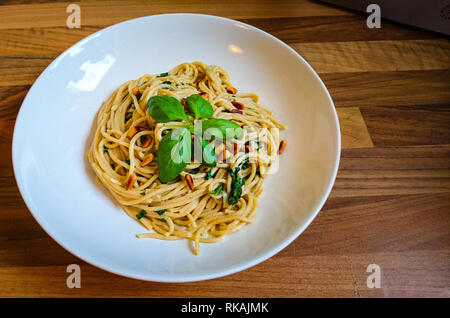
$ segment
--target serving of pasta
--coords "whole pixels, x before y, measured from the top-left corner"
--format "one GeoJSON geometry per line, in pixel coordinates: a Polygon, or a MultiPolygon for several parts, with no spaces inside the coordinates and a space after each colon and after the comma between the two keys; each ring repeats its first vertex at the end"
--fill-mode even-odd
{"type": "Polygon", "coordinates": [[[122,84],[102,105],[98,113],[96,131],[87,156],[99,183],[106,187],[127,214],[145,227],[148,232],[136,235],[140,238],[153,238],[165,240],[187,239],[192,241],[194,254],[200,254],[200,243],[214,243],[255,220],[258,198],[262,193],[264,179],[276,169],[279,155],[284,151],[287,142],[280,137],[280,131],[286,127],[274,118],[271,112],[259,105],[259,98],[256,94],[240,93],[232,85],[229,75],[222,67],[195,62],[181,64],[166,73],[146,75],[122,84]]]}

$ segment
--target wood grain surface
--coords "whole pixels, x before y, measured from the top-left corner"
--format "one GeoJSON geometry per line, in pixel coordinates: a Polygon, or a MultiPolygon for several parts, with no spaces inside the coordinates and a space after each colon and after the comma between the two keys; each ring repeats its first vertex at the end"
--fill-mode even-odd
{"type": "Polygon", "coordinates": [[[381,29],[367,29],[365,21],[367,16],[316,1],[242,1],[238,0],[186,1],[81,1],[81,29],[67,29],[66,24],[66,6],[73,1],[8,1],[0,4],[0,297],[404,297],[450,297],[450,40],[443,35],[383,20],[381,29]],[[335,103],[341,124],[343,150],[339,172],[331,195],[319,215],[301,236],[281,252],[264,262],[245,271],[217,279],[195,283],[171,284],[144,282],[116,276],[85,263],[62,248],[45,233],[30,214],[19,193],[12,169],[11,147],[14,123],[22,101],[36,78],[54,58],[75,43],[93,32],[115,23],[140,16],[175,12],[205,13],[233,18],[263,29],[286,42],[303,56],[321,76],[335,103]],[[81,265],[82,286],[79,290],[66,287],[66,266],[73,263],[81,265]],[[378,264],[381,269],[381,288],[367,288],[368,264],[378,264]]]}

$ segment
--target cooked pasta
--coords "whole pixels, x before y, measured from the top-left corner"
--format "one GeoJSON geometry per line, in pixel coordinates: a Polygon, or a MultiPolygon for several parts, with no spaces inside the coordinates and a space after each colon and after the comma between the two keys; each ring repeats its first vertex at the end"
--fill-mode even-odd
{"type": "Polygon", "coordinates": [[[226,235],[239,230],[244,225],[251,223],[255,218],[258,203],[257,199],[262,193],[264,180],[286,144],[278,132],[286,127],[274,118],[272,113],[258,104],[258,95],[249,93],[239,93],[231,84],[229,75],[222,67],[197,62],[180,64],[168,72],[154,75],[145,75],[136,80],[129,81],[120,86],[102,105],[97,116],[97,129],[87,156],[100,184],[106,187],[129,216],[142,224],[149,232],[137,234],[137,238],[153,238],[165,240],[189,239],[193,241],[194,254],[200,254],[200,243],[218,242],[226,235]],[[208,141],[214,152],[215,164],[207,166],[195,158],[189,161],[176,178],[162,183],[159,169],[165,164],[158,150],[164,137],[177,128],[187,127],[188,118],[193,123],[205,122],[201,120],[194,121],[190,113],[183,122],[178,120],[159,122],[149,113],[149,101],[152,97],[166,95],[176,99],[187,109],[186,100],[198,94],[212,106],[212,118],[230,121],[242,128],[243,134],[226,139],[212,138],[208,141]]]}

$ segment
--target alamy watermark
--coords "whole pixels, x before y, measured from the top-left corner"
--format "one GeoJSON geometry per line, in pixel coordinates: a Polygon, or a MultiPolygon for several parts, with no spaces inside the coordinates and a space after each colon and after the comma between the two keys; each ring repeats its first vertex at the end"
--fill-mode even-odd
{"type": "Polygon", "coordinates": [[[371,13],[368,17],[366,21],[366,23],[367,27],[371,29],[374,28],[381,28],[381,9],[379,5],[377,4],[369,4],[366,9],[366,13],[371,13]]]}
{"type": "Polygon", "coordinates": [[[81,28],[81,9],[79,5],[77,4],[69,4],[66,9],[66,12],[71,14],[67,17],[66,23],[67,27],[71,29],[76,28],[81,28]]]}
{"type": "Polygon", "coordinates": [[[66,282],[67,287],[72,289],[73,288],[81,288],[81,270],[79,265],[75,264],[71,264],[67,266],[66,272],[71,274],[67,277],[66,282]]]}
{"type": "Polygon", "coordinates": [[[367,276],[366,284],[367,282],[367,287],[371,289],[374,288],[381,288],[381,269],[379,265],[377,264],[371,264],[367,266],[366,272],[371,274],[367,276]]]}

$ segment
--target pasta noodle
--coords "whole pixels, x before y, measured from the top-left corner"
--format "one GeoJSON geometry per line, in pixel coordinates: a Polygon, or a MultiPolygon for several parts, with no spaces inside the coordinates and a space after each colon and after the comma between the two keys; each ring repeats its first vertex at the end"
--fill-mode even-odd
{"type": "Polygon", "coordinates": [[[87,156],[100,184],[107,188],[128,215],[142,224],[149,232],[137,235],[138,238],[153,238],[165,240],[189,239],[193,241],[195,254],[200,254],[200,243],[216,243],[226,235],[239,230],[243,225],[253,222],[258,204],[257,199],[262,193],[264,180],[285,145],[285,141],[280,140],[279,130],[286,127],[274,118],[271,112],[259,105],[257,95],[240,93],[231,85],[228,73],[222,67],[194,62],[180,64],[168,72],[154,75],[145,75],[136,80],[129,81],[120,86],[102,105],[97,116],[97,129],[87,156]],[[193,159],[175,180],[164,183],[159,180],[157,159],[157,150],[162,139],[169,131],[186,125],[182,121],[158,122],[148,112],[148,101],[152,96],[161,95],[171,96],[182,102],[192,94],[201,94],[213,107],[213,117],[233,121],[244,129],[243,137],[224,140],[212,140],[217,161],[216,166],[208,168],[193,159]],[[230,204],[230,197],[235,190],[240,193],[235,204],[230,204]],[[239,186],[236,180],[242,181],[239,186]]]}

